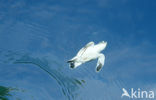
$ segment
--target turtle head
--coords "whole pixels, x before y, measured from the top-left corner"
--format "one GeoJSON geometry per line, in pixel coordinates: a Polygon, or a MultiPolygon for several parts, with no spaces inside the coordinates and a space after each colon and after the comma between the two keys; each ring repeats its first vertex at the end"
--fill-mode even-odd
{"type": "Polygon", "coordinates": [[[73,61],[74,62],[69,62],[70,69],[71,68],[73,69],[81,65],[82,63],[75,62],[73,61]]]}

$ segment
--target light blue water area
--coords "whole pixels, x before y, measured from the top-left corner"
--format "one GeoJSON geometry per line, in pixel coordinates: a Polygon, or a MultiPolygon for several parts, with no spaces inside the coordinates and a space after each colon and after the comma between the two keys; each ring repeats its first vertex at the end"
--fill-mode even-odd
{"type": "MultiPolygon", "coordinates": [[[[135,0],[121,0],[117,1],[109,0],[77,0],[79,1],[71,0],[60,1],[54,0],[40,0],[36,1],[32,0],[1,0],[0,3],[0,100],[129,100],[127,97],[121,98],[121,94],[123,93],[122,88],[129,90],[132,88],[136,89],[140,88],[149,91],[151,90],[156,91],[156,82],[155,78],[156,74],[156,61],[155,63],[156,55],[156,43],[155,38],[156,36],[155,21],[156,14],[155,1],[135,0]],[[102,53],[104,53],[106,57],[105,64],[101,71],[97,74],[95,71],[97,60],[92,61],[84,64],[75,69],[70,69],[67,61],[73,57],[80,49],[90,41],[97,43],[101,41],[107,41],[108,44],[106,48],[102,53]]],[[[147,100],[144,97],[143,100],[147,100]]]]}

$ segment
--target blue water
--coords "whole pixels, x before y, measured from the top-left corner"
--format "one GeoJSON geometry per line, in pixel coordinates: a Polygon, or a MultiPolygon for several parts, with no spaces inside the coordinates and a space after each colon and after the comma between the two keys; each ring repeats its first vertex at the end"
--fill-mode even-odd
{"type": "MultiPolygon", "coordinates": [[[[156,87],[156,67],[155,69],[156,64],[155,60],[156,58],[155,33],[156,31],[154,25],[156,15],[155,10],[156,3],[145,1],[137,1],[119,0],[117,3],[112,0],[90,0],[92,1],[82,0],[77,1],[71,0],[66,1],[48,0],[39,1],[27,0],[8,0],[10,1],[2,0],[0,2],[0,100],[130,100],[126,97],[121,99],[122,88],[130,89],[131,88],[138,89],[138,88],[155,91],[156,87]],[[97,43],[104,40],[108,42],[106,49],[101,53],[104,53],[106,57],[105,65],[99,73],[94,72],[97,60],[86,63],[75,69],[70,69],[68,64],[66,62],[70,59],[86,44],[91,41],[97,43]]],[[[140,100],[146,100],[145,98],[140,100]]]]}
{"type": "Polygon", "coordinates": [[[46,99],[53,100],[85,100],[87,99],[94,100],[98,97],[99,99],[105,99],[105,98],[109,99],[116,98],[115,94],[116,96],[115,89],[116,91],[120,91],[120,87],[125,85],[119,80],[114,80],[114,81],[103,79],[102,78],[102,77],[98,79],[98,74],[93,71],[94,72],[92,72],[87,69],[81,69],[84,71],[72,72],[69,68],[65,68],[55,60],[46,56],[37,56],[29,54],[25,54],[21,52],[3,51],[5,52],[1,52],[1,77],[1,84],[2,86],[6,86],[6,88],[12,88],[10,92],[11,96],[6,97],[12,100],[20,99],[25,100],[29,99],[36,100],[46,99]],[[114,93],[114,97],[109,97],[109,93],[114,93]],[[110,89],[113,88],[113,90],[110,89]]]}

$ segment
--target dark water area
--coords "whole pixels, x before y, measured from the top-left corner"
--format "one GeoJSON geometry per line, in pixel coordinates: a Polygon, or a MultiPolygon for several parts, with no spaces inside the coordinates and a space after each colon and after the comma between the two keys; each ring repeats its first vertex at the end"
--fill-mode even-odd
{"type": "MultiPolygon", "coordinates": [[[[10,67],[11,66],[17,67],[15,66],[18,65],[26,65],[40,68],[42,70],[48,75],[57,83],[56,86],[57,87],[53,86],[55,88],[60,88],[60,94],[66,97],[66,99],[70,100],[75,98],[74,91],[80,87],[82,87],[83,83],[85,83],[85,81],[83,80],[79,80],[72,77],[65,76],[65,75],[61,70],[61,66],[54,61],[52,61],[50,62],[54,65],[49,65],[48,61],[46,59],[32,58],[31,56],[27,55],[21,55],[21,54],[9,51],[4,54],[2,62],[0,63],[4,63],[3,66],[4,66],[9,63],[10,67]],[[5,58],[7,59],[4,60],[4,58],[5,58]],[[56,68],[57,66],[57,70],[56,68]],[[53,67],[50,67],[51,66],[53,67]]],[[[18,66],[16,71],[16,68],[13,70],[12,70],[15,77],[22,78],[24,78],[25,74],[25,73],[18,72],[18,66]],[[20,76],[17,75],[19,74],[20,76]]],[[[32,76],[33,78],[37,77],[37,79],[41,79],[40,78],[39,76],[32,76]]],[[[3,73],[0,74],[2,75],[4,75],[8,73],[7,71],[3,73]]],[[[55,95],[59,94],[58,91],[53,92],[58,94],[55,95]]],[[[2,68],[1,70],[5,70],[5,67],[4,69],[2,68]]],[[[9,77],[12,74],[10,73],[7,74],[9,74],[10,74],[9,77]]],[[[9,81],[11,80],[3,79],[9,81]]],[[[27,72],[26,76],[28,74],[27,72]]],[[[31,71],[30,74],[31,76],[31,71]]],[[[16,79],[15,81],[17,81],[16,79]]],[[[53,83],[52,85],[54,85],[53,83]]]]}

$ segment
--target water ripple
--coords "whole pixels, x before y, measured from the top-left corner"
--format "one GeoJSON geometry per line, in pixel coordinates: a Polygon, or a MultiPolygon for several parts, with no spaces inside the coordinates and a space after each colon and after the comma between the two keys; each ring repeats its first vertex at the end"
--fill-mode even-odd
{"type": "MultiPolygon", "coordinates": [[[[75,100],[77,95],[77,93],[75,91],[79,89],[79,88],[83,86],[84,80],[81,81],[81,80],[70,77],[65,75],[65,73],[59,70],[59,72],[56,68],[58,67],[59,69],[60,65],[61,64],[57,64],[56,61],[50,61],[56,66],[51,66],[48,61],[44,59],[43,61],[43,59],[31,57],[29,54],[25,54],[11,51],[6,51],[8,52],[2,53],[1,56],[3,55],[4,58],[0,60],[5,63],[20,64],[31,64],[36,66],[40,68],[49,74],[59,85],[62,89],[61,89],[64,96],[69,100],[75,100]]],[[[0,57],[1,59],[2,57],[0,57]]]]}

